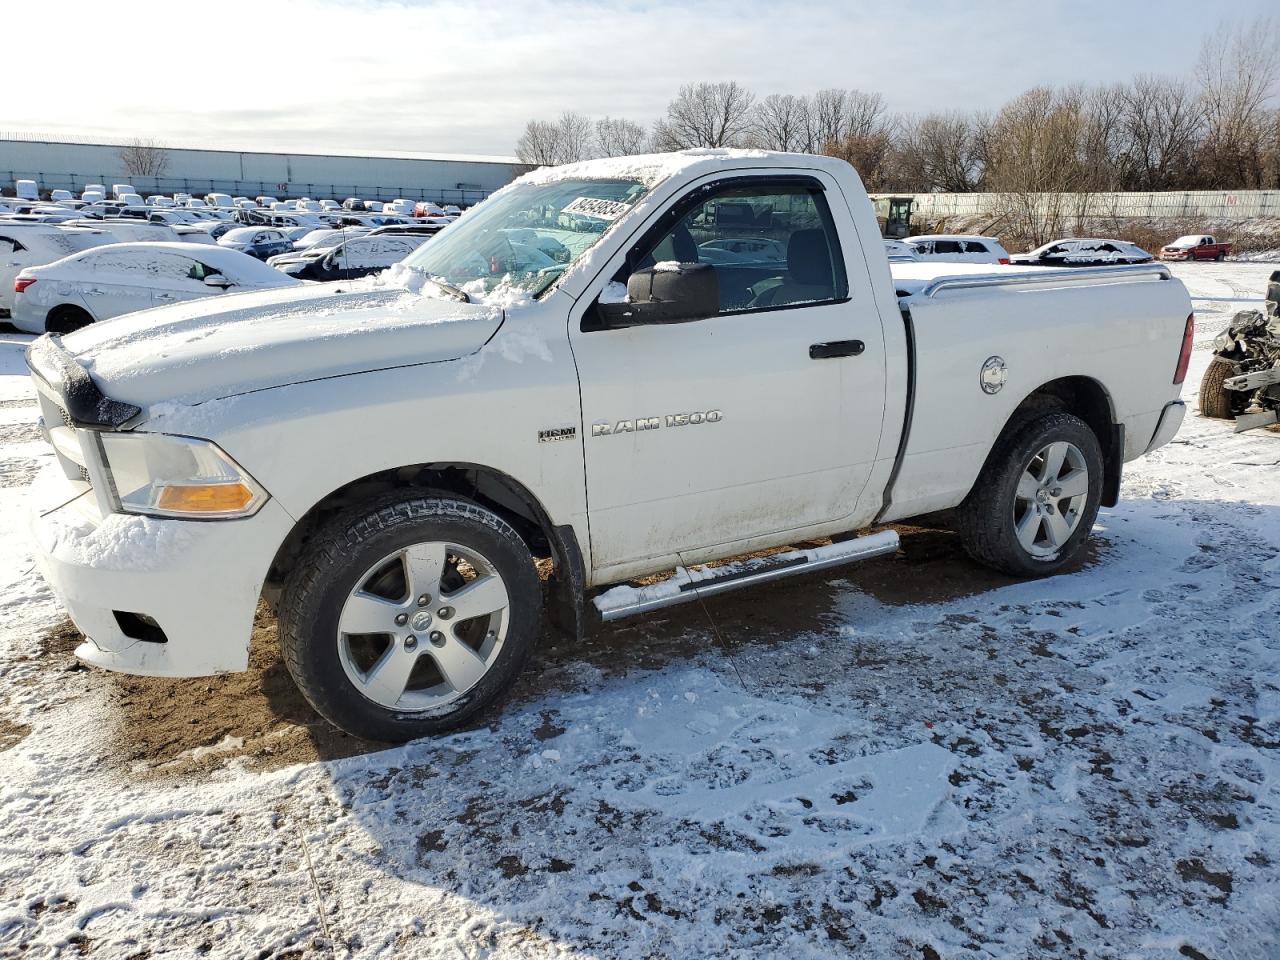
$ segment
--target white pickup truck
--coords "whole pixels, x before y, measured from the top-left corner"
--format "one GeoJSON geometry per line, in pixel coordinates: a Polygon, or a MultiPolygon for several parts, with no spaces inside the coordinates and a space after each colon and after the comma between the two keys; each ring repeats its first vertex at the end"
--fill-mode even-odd
{"type": "Polygon", "coordinates": [[[1055,574],[1077,557],[1101,506],[1116,503],[1123,464],[1171,440],[1185,413],[1179,397],[1193,335],[1189,295],[1162,265],[1059,271],[913,262],[889,267],[871,205],[854,169],[834,158],[738,151],[699,151],[582,163],[530,173],[463,216],[381,279],[237,295],[149,310],[32,343],[27,355],[56,461],[36,482],[32,524],[44,575],[86,638],[76,653],[91,664],[131,673],[191,676],[246,669],[252,623],[261,598],[277,613],[284,660],[306,697],[332,723],[364,737],[394,742],[455,727],[501,695],[526,660],[544,617],[578,635],[596,623],[735,588],[895,551],[891,521],[946,511],[975,560],[1024,576],[1055,574]],[[762,556],[768,549],[824,538],[832,543],[762,556]],[[642,587],[626,582],[675,568],[672,577],[642,587]],[[750,551],[755,559],[714,565],[750,551]]]}

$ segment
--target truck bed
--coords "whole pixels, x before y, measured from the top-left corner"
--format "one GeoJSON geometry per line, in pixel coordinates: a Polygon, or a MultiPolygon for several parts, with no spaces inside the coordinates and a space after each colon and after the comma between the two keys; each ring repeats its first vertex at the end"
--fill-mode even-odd
{"type": "Polygon", "coordinates": [[[956,489],[956,477],[975,478],[1005,423],[1026,396],[1054,379],[1085,380],[1105,388],[1111,421],[1123,427],[1123,459],[1132,460],[1148,450],[1165,404],[1177,398],[1180,388],[1172,382],[1191,302],[1184,288],[1162,264],[1077,268],[1035,268],[902,261],[889,265],[912,348],[912,391],[906,442],[889,504],[878,519],[891,520],[955,506],[966,492],[956,489]],[[988,360],[1004,368],[1007,379],[995,392],[967,389],[967,383],[976,385],[988,360]]]}

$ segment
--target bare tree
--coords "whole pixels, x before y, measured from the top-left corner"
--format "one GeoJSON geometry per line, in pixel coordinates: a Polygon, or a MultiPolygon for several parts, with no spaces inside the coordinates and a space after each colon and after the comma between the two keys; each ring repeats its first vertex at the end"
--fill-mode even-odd
{"type": "Polygon", "coordinates": [[[1121,88],[1122,108],[1119,119],[1122,142],[1120,161],[1124,189],[1144,191],[1166,190],[1191,184],[1196,180],[1195,156],[1200,147],[1204,132],[1204,117],[1201,100],[1185,79],[1142,75],[1121,88]]]}
{"type": "Polygon", "coordinates": [[[530,120],[516,145],[516,155],[522,163],[538,166],[557,165],[579,161],[590,156],[593,133],[591,121],[583,115],[566,111],[556,122],[536,120],[530,120]]]}
{"type": "Polygon", "coordinates": [[[1257,187],[1263,178],[1263,141],[1280,66],[1274,55],[1280,29],[1271,18],[1262,18],[1233,30],[1224,27],[1204,41],[1196,70],[1206,129],[1201,161],[1216,187],[1257,187]]]}
{"type": "Polygon", "coordinates": [[[807,133],[809,125],[808,114],[808,101],[804,98],[789,94],[773,94],[758,103],[754,112],[752,138],[753,144],[763,149],[793,152],[810,150],[810,145],[807,133]]]}
{"type": "Polygon", "coordinates": [[[1001,195],[997,206],[1011,234],[1035,246],[1063,233],[1073,218],[1079,219],[1089,202],[1089,192],[1097,182],[1086,161],[1087,118],[1078,90],[1060,93],[1044,86],[1031,89],[1002,108],[992,124],[987,173],[988,187],[1001,195]]]}
{"type": "Polygon", "coordinates": [[[135,177],[159,177],[164,175],[169,165],[169,159],[166,149],[156,141],[148,139],[134,138],[120,149],[119,159],[126,176],[135,177]]]}
{"type": "Polygon", "coordinates": [[[635,155],[644,152],[648,144],[648,134],[644,127],[630,120],[618,118],[605,117],[595,122],[595,149],[598,156],[607,157],[635,155]]]}
{"type": "Polygon", "coordinates": [[[515,147],[516,156],[523,164],[535,166],[556,165],[559,161],[559,146],[558,129],[556,123],[540,120],[529,120],[515,147]]]}
{"type": "Polygon", "coordinates": [[[869,93],[857,90],[844,91],[843,135],[867,136],[889,128],[891,124],[888,118],[884,97],[878,93],[869,93]]]}
{"type": "Polygon", "coordinates": [[[823,153],[843,159],[852,165],[861,177],[867,189],[873,192],[885,189],[889,184],[889,164],[892,145],[889,131],[885,127],[866,133],[850,132],[840,139],[826,144],[823,153]]]}
{"type": "Polygon", "coordinates": [[[684,149],[698,147],[731,147],[745,145],[750,133],[754,95],[735,81],[685,84],[668,106],[666,116],[655,125],[654,142],[663,149],[684,149]]]}
{"type": "Polygon", "coordinates": [[[806,130],[807,152],[820,152],[827,145],[841,140],[845,132],[846,102],[846,90],[832,88],[818,91],[809,99],[807,114],[808,125],[806,130]]]}
{"type": "Polygon", "coordinates": [[[984,174],[984,152],[981,134],[984,129],[985,118],[977,114],[957,112],[931,113],[918,119],[900,121],[893,167],[895,179],[890,185],[892,189],[909,189],[918,191],[969,192],[978,189],[984,174]]]}

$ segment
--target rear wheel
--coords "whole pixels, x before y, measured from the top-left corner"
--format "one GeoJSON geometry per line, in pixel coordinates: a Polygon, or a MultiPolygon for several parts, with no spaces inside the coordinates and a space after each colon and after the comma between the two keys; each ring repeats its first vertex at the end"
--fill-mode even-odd
{"type": "Polygon", "coordinates": [[[956,527],[969,554],[981,563],[1014,575],[1037,577],[1057,573],[1076,559],[1093,526],[1100,503],[1104,465],[1100,444],[1090,427],[1073,414],[1050,413],[1011,429],[997,442],[970,495],[956,511],[956,527]]]}
{"type": "Polygon", "coordinates": [[[348,733],[369,739],[395,742],[442,732],[462,724],[504,693],[521,669],[537,637],[541,615],[541,587],[530,552],[518,533],[497,514],[470,502],[443,498],[399,497],[336,517],[310,544],[286,584],[280,615],[280,636],[286,664],[302,692],[321,715],[348,733]]]}
{"type": "Polygon", "coordinates": [[[1226,379],[1233,375],[1233,366],[1231,362],[1215,356],[1211,361],[1203,376],[1199,391],[1199,402],[1201,414],[1206,417],[1218,419],[1233,419],[1237,413],[1234,408],[1232,391],[1226,390],[1223,384],[1226,379]]]}
{"type": "Polygon", "coordinates": [[[61,335],[73,332],[87,326],[93,322],[93,317],[85,310],[72,304],[63,304],[52,309],[46,317],[46,328],[48,332],[61,335]]]}

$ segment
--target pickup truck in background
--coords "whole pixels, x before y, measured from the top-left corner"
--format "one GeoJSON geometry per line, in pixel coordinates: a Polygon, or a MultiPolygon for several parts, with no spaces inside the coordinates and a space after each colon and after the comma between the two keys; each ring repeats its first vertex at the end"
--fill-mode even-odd
{"type": "Polygon", "coordinates": [[[1204,235],[1189,235],[1180,237],[1160,250],[1159,259],[1167,261],[1205,260],[1222,261],[1231,253],[1232,243],[1218,242],[1214,236],[1204,235]]]}
{"type": "Polygon", "coordinates": [[[144,311],[31,345],[27,357],[56,459],[36,482],[31,522],[46,579],[87,638],[76,653],[90,664],[133,673],[194,676],[246,669],[254,612],[263,597],[277,614],[284,661],[304,694],[324,717],[355,735],[393,742],[451,729],[499,698],[525,663],[544,619],[577,636],[598,623],[761,582],[895,552],[899,537],[886,523],[944,511],[975,560],[1023,577],[1055,575],[1077,560],[1100,506],[1116,504],[1123,464],[1168,442],[1179,428],[1193,323],[1186,289],[1161,265],[1056,270],[888,261],[870,202],[854,169],[833,157],[716,150],[595,161],[534,171],[493,196],[381,278],[244,294],[144,311]],[[636,587],[634,579],[675,569],[668,579],[636,587]],[[828,545],[762,553],[826,537],[828,545]]]}

